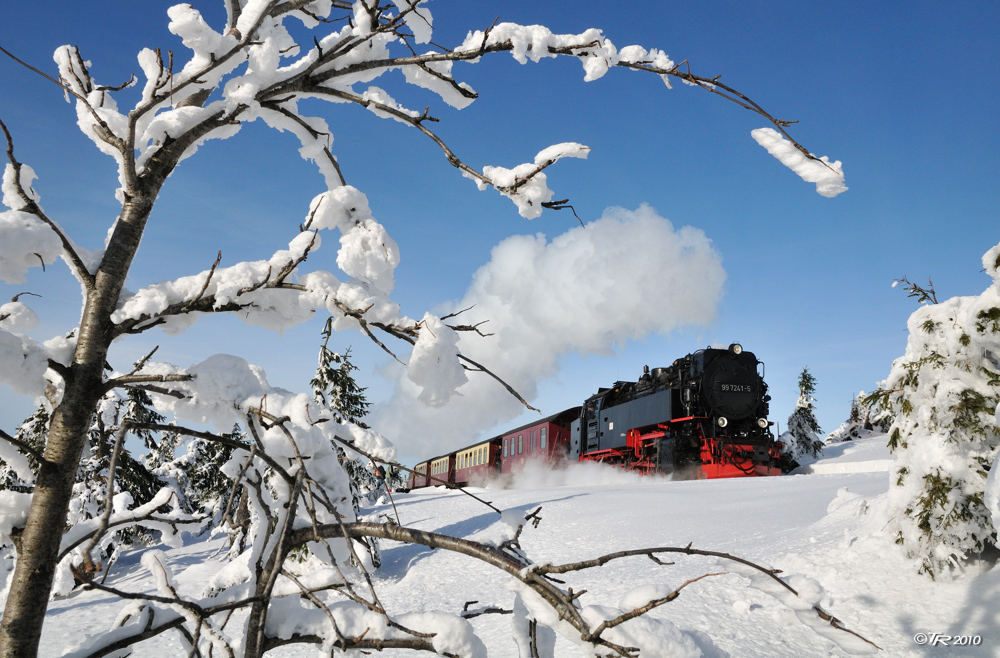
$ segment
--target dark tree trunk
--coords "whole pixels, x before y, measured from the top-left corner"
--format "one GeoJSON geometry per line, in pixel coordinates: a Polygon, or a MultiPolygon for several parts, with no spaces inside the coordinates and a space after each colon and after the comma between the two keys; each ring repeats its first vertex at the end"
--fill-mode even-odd
{"type": "Polygon", "coordinates": [[[34,658],[37,652],[76,474],[96,406],[104,391],[104,366],[114,330],[110,317],[115,308],[155,198],[154,193],[131,198],[125,204],[92,289],[88,291],[80,326],[77,347],[66,378],[63,398],[53,413],[43,461],[40,465],[27,521],[21,537],[21,546],[0,629],[0,658],[34,658]]]}

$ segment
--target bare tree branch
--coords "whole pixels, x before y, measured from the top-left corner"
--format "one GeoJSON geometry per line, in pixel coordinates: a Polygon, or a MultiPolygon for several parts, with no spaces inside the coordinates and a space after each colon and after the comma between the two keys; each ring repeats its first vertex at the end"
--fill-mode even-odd
{"type": "MultiPolygon", "coordinates": [[[[215,442],[236,449],[249,451],[254,447],[220,435],[208,432],[196,430],[178,425],[153,423],[133,423],[129,425],[134,429],[140,429],[158,432],[171,432],[215,442]]],[[[295,478],[283,467],[269,455],[262,451],[258,451],[253,454],[275,470],[275,472],[288,482],[292,482],[295,478]]]]}
{"type": "Polygon", "coordinates": [[[100,571],[100,567],[93,564],[91,553],[100,538],[107,530],[113,508],[114,488],[114,479],[118,458],[122,448],[123,439],[129,428],[129,422],[124,422],[119,428],[113,450],[110,457],[107,479],[107,486],[105,498],[105,508],[98,528],[93,535],[83,553],[84,567],[85,572],[89,577],[96,571],[100,571]]]}
{"type": "Polygon", "coordinates": [[[459,359],[468,363],[473,366],[476,370],[487,374],[503,385],[508,392],[529,409],[540,413],[540,410],[530,405],[517,391],[498,376],[484,366],[474,361],[468,357],[462,354],[458,354],[459,359]]]}
{"type": "Polygon", "coordinates": [[[40,463],[45,462],[44,455],[28,444],[8,434],[0,428],[0,439],[4,440],[11,444],[40,463]]]}
{"type": "MultiPolygon", "coordinates": [[[[555,573],[560,574],[602,566],[611,561],[634,556],[644,555],[655,560],[655,555],[659,553],[677,553],[715,557],[732,561],[745,565],[767,576],[791,593],[798,596],[798,592],[787,583],[776,575],[779,571],[766,568],[742,558],[726,553],[691,548],[691,543],[686,547],[661,547],[649,549],[637,549],[613,553],[589,560],[557,566],[549,565],[544,565],[533,568],[535,572],[543,575],[555,573]]],[[[836,628],[856,636],[877,647],[874,643],[858,634],[844,627],[840,620],[825,612],[818,605],[813,607],[820,617],[836,628]]]]}
{"type": "MultiPolygon", "coordinates": [[[[357,447],[352,441],[348,441],[338,436],[334,436],[334,440],[355,452],[365,457],[374,462],[392,466],[403,471],[416,474],[416,471],[401,464],[395,461],[387,461],[374,456],[357,447]]],[[[453,483],[425,474],[420,474],[450,489],[459,491],[469,496],[492,509],[500,515],[502,511],[489,502],[469,492],[462,487],[453,483]]]]}
{"type": "Polygon", "coordinates": [[[83,535],[73,542],[63,547],[59,554],[60,561],[70,554],[73,550],[89,540],[96,537],[99,541],[99,535],[112,528],[119,528],[137,525],[141,525],[143,521],[149,521],[159,524],[171,525],[176,531],[180,526],[199,526],[210,517],[204,516],[195,516],[187,519],[156,515],[156,512],[145,515],[122,517],[110,520],[104,530],[99,533],[99,528],[83,535]]]}
{"type": "Polygon", "coordinates": [[[194,379],[193,375],[187,374],[153,375],[130,374],[108,380],[104,385],[106,392],[113,389],[138,384],[156,383],[177,382],[183,382],[190,381],[194,379]]]}
{"type": "Polygon", "coordinates": [[[659,606],[674,600],[680,595],[680,591],[689,585],[705,578],[720,575],[724,575],[729,572],[717,572],[706,574],[687,580],[665,597],[652,600],[645,605],[623,614],[614,619],[602,622],[597,628],[591,632],[594,637],[600,636],[605,630],[618,626],[625,622],[640,616],[659,606]]]}

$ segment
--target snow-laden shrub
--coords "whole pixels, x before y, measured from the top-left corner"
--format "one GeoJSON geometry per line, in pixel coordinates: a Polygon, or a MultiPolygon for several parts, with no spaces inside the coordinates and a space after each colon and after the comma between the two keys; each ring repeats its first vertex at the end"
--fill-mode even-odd
{"type": "Polygon", "coordinates": [[[1000,244],[984,254],[983,265],[995,282],[980,295],[953,298],[937,304],[932,295],[923,299],[930,302],[913,313],[908,321],[909,337],[905,354],[894,362],[880,398],[894,415],[888,444],[896,458],[891,473],[889,504],[895,513],[891,530],[908,554],[921,560],[923,572],[933,576],[979,552],[988,544],[996,542],[996,530],[984,501],[984,488],[1000,441],[995,414],[1000,396],[1000,244]]]}

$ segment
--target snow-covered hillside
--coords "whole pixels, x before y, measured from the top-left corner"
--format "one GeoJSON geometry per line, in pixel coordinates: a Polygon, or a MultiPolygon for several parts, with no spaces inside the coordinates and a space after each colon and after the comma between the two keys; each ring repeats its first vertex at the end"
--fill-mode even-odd
{"type": "MultiPolygon", "coordinates": [[[[473,490],[501,508],[529,511],[541,506],[539,527],[525,529],[520,544],[535,562],[564,563],[631,548],[685,545],[731,553],[779,570],[804,592],[811,589],[821,607],[882,648],[881,656],[996,656],[1000,639],[1000,569],[983,564],[956,578],[933,581],[916,573],[917,565],[906,559],[885,532],[881,498],[889,485],[883,436],[826,447],[827,456],[809,467],[809,473],[769,478],[675,482],[639,477],[590,465],[556,473],[530,473],[506,490],[473,490]],[[913,639],[920,634],[980,637],[974,646],[926,646],[913,639]]],[[[841,631],[816,626],[812,610],[797,613],[753,583],[744,568],[721,559],[679,555],[671,566],[658,566],[645,557],[627,559],[565,577],[576,592],[586,588],[581,603],[621,607],[626,594],[641,586],[666,584],[674,588],[701,574],[727,572],[689,584],[675,600],[650,613],[688,633],[703,655],[746,658],[780,656],[823,657],[854,655],[868,646],[841,631]]],[[[511,609],[514,594],[504,588],[507,577],[463,556],[416,546],[382,544],[383,567],[376,573],[376,587],[389,611],[443,610],[455,613],[471,600],[473,609],[489,606],[511,609]]],[[[435,488],[393,496],[402,524],[460,537],[498,540],[506,529],[496,513],[462,493],[435,488]]],[[[96,592],[78,592],[52,603],[42,643],[42,656],[60,656],[90,634],[106,632],[122,604],[96,592]]],[[[220,566],[221,557],[209,558],[224,543],[196,541],[165,554],[175,568],[179,593],[197,596],[220,566]]],[[[470,621],[496,658],[518,656],[511,634],[511,615],[479,615],[470,621]]],[[[130,591],[153,591],[152,577],[129,553],[112,570],[107,583],[130,591]]],[[[186,655],[177,636],[166,635],[139,647],[142,656],[186,655]]],[[[314,656],[317,650],[302,645],[277,651],[274,656],[314,656]]],[[[559,639],[556,656],[577,656],[580,649],[559,639]]],[[[384,505],[375,510],[392,514],[392,506],[384,505]]],[[[386,656],[415,654],[387,651],[386,656]]]]}

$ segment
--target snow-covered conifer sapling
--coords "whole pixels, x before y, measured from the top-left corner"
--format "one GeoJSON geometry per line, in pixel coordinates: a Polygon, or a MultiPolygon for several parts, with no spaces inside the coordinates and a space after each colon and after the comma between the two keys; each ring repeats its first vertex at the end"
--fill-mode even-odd
{"type": "Polygon", "coordinates": [[[798,381],[799,395],[795,408],[789,417],[786,431],[781,434],[780,439],[784,446],[782,450],[780,463],[783,471],[787,472],[793,469],[813,462],[822,452],[823,444],[819,437],[821,429],[815,417],[814,410],[816,383],[815,377],[804,367],[798,381]]]}
{"type": "Polygon", "coordinates": [[[890,412],[889,446],[894,456],[888,500],[896,542],[919,562],[921,571],[933,577],[961,567],[997,542],[997,527],[985,493],[989,476],[996,473],[1000,434],[996,416],[1000,399],[1000,244],[985,253],[981,265],[994,282],[979,296],[958,296],[939,302],[931,281],[926,288],[903,279],[895,281],[923,305],[909,317],[906,353],[895,361],[882,387],[871,398],[890,412]]]}

